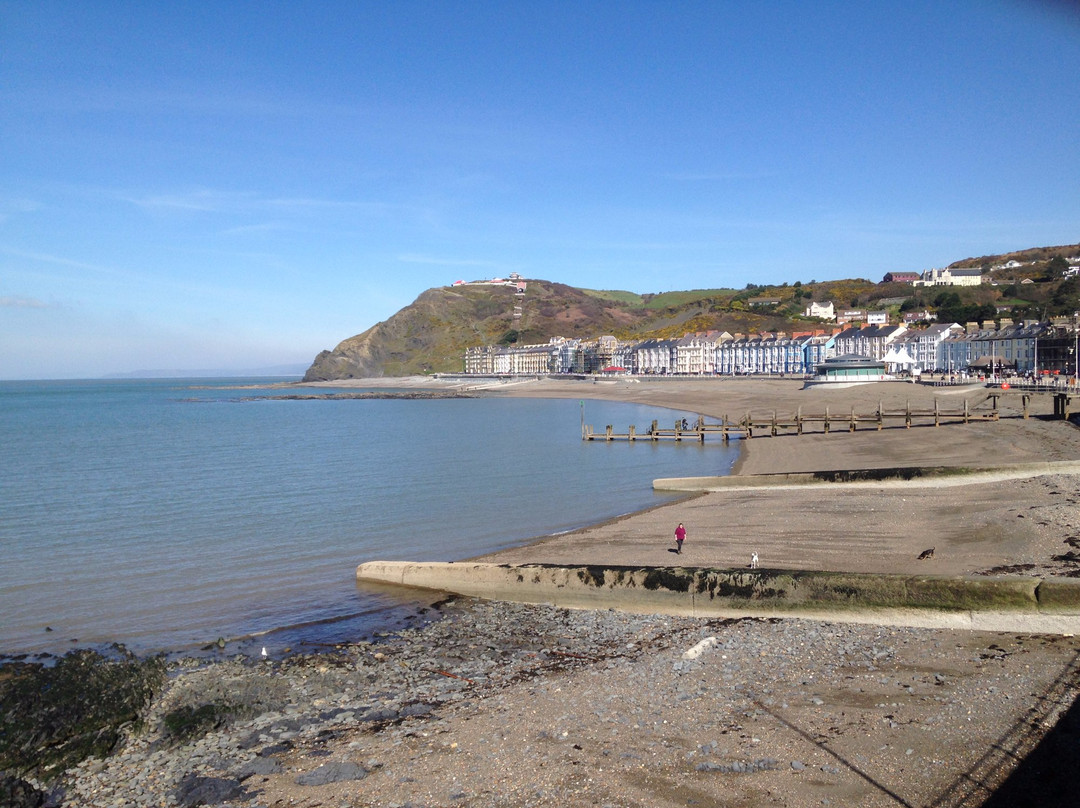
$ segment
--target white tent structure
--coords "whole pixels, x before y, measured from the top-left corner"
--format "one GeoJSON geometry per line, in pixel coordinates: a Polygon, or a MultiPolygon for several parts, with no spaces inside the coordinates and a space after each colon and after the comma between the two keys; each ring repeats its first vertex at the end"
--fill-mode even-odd
{"type": "Polygon", "coordinates": [[[914,366],[916,362],[907,352],[906,347],[901,347],[898,351],[896,347],[891,347],[882,360],[887,366],[892,365],[894,372],[897,370],[910,370],[914,366]]]}

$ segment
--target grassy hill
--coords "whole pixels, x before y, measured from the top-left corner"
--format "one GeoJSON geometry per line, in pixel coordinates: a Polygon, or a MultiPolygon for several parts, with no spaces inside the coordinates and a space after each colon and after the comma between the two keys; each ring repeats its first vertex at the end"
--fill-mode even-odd
{"type": "Polygon", "coordinates": [[[490,344],[546,344],[553,336],[591,338],[607,334],[623,339],[674,338],[689,332],[714,330],[741,333],[806,330],[823,325],[802,315],[811,301],[834,303],[839,308],[888,309],[896,316],[902,310],[939,309],[951,319],[992,316],[998,306],[1013,306],[1017,317],[1043,317],[1080,308],[1080,280],[1060,276],[1060,257],[1080,255],[1080,245],[1030,250],[957,262],[954,266],[993,266],[1011,259],[1038,262],[1004,274],[998,286],[915,288],[906,284],[888,284],[856,279],[760,286],[750,284],[744,289],[706,289],[643,295],[621,290],[587,290],[545,280],[528,280],[526,293],[518,297],[513,286],[473,285],[431,288],[389,319],[317,355],[304,380],[329,380],[461,371],[465,348],[490,344]],[[760,305],[760,299],[779,300],[776,304],[760,305]]]}

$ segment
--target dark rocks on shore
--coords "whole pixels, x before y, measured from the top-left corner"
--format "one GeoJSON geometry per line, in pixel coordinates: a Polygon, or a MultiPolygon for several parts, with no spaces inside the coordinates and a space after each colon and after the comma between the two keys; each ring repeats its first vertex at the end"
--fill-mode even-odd
{"type": "Polygon", "coordinates": [[[218,805],[226,801],[246,797],[244,790],[239,780],[217,777],[210,777],[188,774],[183,777],[173,794],[174,798],[179,805],[188,808],[195,806],[212,805],[218,805]]]}
{"type": "Polygon", "coordinates": [[[46,794],[25,780],[9,774],[0,774],[0,805],[4,808],[40,808],[45,804],[46,794]]]}
{"type": "Polygon", "coordinates": [[[300,775],[295,779],[298,785],[315,786],[338,782],[361,780],[370,773],[363,765],[350,762],[336,762],[323,765],[310,772],[300,775]]]}
{"type": "Polygon", "coordinates": [[[157,658],[140,660],[120,646],[115,646],[113,659],[91,650],[76,650],[59,659],[54,666],[22,662],[4,666],[4,676],[0,678],[0,770],[32,775],[48,782],[60,772],[91,756],[106,756],[120,742],[124,727],[137,723],[165,678],[165,663],[157,658]]]}

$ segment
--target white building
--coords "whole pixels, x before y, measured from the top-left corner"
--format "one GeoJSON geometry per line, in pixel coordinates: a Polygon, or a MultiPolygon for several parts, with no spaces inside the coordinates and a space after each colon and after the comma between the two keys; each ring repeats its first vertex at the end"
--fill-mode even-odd
{"type": "Polygon", "coordinates": [[[835,320],[836,317],[834,308],[834,304],[831,302],[824,303],[811,302],[804,312],[804,316],[809,317],[813,317],[828,320],[835,320]]]}
{"type": "Polygon", "coordinates": [[[922,273],[921,279],[913,282],[913,286],[976,286],[982,284],[982,270],[978,268],[962,268],[956,269],[944,268],[940,269],[934,268],[922,273]]]}
{"type": "Polygon", "coordinates": [[[956,323],[934,324],[923,330],[909,331],[899,336],[894,342],[898,350],[903,347],[915,361],[915,367],[924,371],[940,371],[947,370],[947,359],[941,346],[950,336],[965,334],[964,327],[956,323]]]}

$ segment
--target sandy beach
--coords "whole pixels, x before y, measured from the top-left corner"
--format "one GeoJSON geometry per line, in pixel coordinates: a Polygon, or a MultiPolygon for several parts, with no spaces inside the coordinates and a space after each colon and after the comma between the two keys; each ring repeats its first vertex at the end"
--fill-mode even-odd
{"type": "MultiPolygon", "coordinates": [[[[1053,558],[1075,549],[1067,540],[1080,541],[1076,482],[1069,477],[1052,476],[961,485],[921,480],[864,487],[825,485],[819,487],[734,489],[714,493],[482,558],[488,562],[517,563],[744,566],[756,551],[762,567],[867,572],[973,574],[1022,565],[1028,574],[1064,574],[1080,566],[1053,558]],[[673,529],[681,521],[689,532],[682,557],[671,555],[673,529]],[[935,547],[934,559],[919,561],[919,553],[935,547]]],[[[1054,418],[1050,396],[1033,402],[1025,420],[1018,394],[1000,395],[997,421],[934,423],[926,417],[907,428],[895,421],[879,431],[871,424],[852,433],[842,425],[831,430],[744,439],[735,475],[934,466],[977,468],[1080,459],[1080,429],[1054,418]]],[[[940,411],[961,412],[965,401],[973,414],[992,408],[987,388],[943,388],[897,383],[836,390],[803,389],[797,380],[736,380],[716,382],[663,382],[610,385],[543,381],[490,392],[494,395],[582,397],[632,401],[698,412],[710,418],[796,413],[858,413],[933,410],[935,397],[940,411]]]]}
{"type": "MultiPolygon", "coordinates": [[[[67,775],[67,791],[79,805],[414,806],[887,806],[1074,805],[1078,754],[1075,737],[1080,641],[1070,636],[844,624],[802,619],[701,619],[589,611],[455,599],[441,606],[434,624],[303,660],[230,662],[178,672],[142,730],[108,761],[90,761],[67,775]],[[229,720],[182,745],[170,740],[161,716],[178,705],[198,705],[209,699],[244,706],[229,720]]],[[[1080,571],[1080,476],[1055,473],[946,486],[932,481],[862,486],[732,489],[708,493],[485,557],[499,563],[745,566],[756,551],[763,567],[938,574],[1077,575],[1080,571]],[[689,529],[683,556],[673,554],[672,532],[680,520],[689,529]],[[933,546],[933,559],[916,558],[933,546]]],[[[1080,460],[1080,428],[1053,418],[1050,399],[1036,401],[1024,419],[1018,395],[1001,396],[998,420],[757,437],[744,442],[738,475],[927,466],[976,468],[1080,460]]],[[[834,412],[932,408],[989,411],[988,391],[889,384],[839,391],[802,390],[795,380],[599,383],[540,381],[490,386],[474,395],[621,399],[736,420],[746,413],[834,412]]],[[[456,381],[381,380],[384,387],[458,389],[456,381]]]]}

